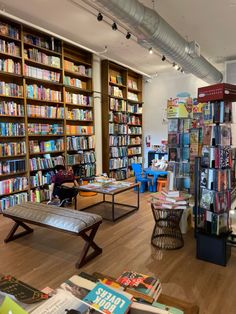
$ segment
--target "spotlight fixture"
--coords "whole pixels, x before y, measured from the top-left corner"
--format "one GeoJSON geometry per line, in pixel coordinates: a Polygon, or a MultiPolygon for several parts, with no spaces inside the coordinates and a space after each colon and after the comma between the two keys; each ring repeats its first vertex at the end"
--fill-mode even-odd
{"type": "Polygon", "coordinates": [[[181,73],[185,74],[184,73],[184,70],[182,69],[181,68],[181,73]]]}
{"type": "Polygon", "coordinates": [[[104,20],[103,19],[103,15],[99,12],[97,16],[97,20],[100,21],[104,20]]]}
{"type": "Polygon", "coordinates": [[[177,69],[179,71],[181,68],[179,65],[177,69]]]}
{"type": "Polygon", "coordinates": [[[164,62],[166,59],[167,58],[163,55],[161,60],[164,62]]]}
{"type": "Polygon", "coordinates": [[[175,70],[178,70],[179,66],[176,64],[173,65],[175,70]]]}
{"type": "Polygon", "coordinates": [[[174,68],[176,64],[174,63],[176,62],[172,63],[172,65],[174,68]]]}
{"type": "Polygon", "coordinates": [[[153,50],[151,46],[149,49],[149,54],[153,54],[153,50]]]}
{"type": "Polygon", "coordinates": [[[114,21],[112,25],[112,30],[116,31],[118,29],[116,23],[114,21]]]}
{"type": "Polygon", "coordinates": [[[127,32],[126,37],[126,39],[130,39],[131,37],[131,33],[129,32],[127,32]]]}

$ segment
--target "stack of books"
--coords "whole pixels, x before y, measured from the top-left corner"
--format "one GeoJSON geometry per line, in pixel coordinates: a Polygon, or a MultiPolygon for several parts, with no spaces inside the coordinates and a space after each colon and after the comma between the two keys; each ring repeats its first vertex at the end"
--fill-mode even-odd
{"type": "Polygon", "coordinates": [[[168,209],[187,209],[189,206],[189,200],[191,197],[191,195],[186,193],[175,190],[173,191],[168,191],[164,189],[160,192],[158,192],[152,195],[152,200],[159,208],[168,209]]]}

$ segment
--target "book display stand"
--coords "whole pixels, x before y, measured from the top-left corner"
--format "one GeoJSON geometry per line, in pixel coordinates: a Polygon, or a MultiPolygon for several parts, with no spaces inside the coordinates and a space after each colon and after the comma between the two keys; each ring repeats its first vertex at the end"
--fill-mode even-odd
{"type": "Polygon", "coordinates": [[[207,102],[203,109],[204,120],[202,158],[196,158],[195,165],[195,216],[197,248],[197,258],[221,265],[226,266],[231,253],[231,248],[228,244],[228,237],[230,233],[229,218],[229,213],[231,206],[231,191],[232,187],[231,172],[232,164],[231,133],[232,101],[236,101],[236,86],[227,84],[217,84],[207,87],[199,88],[198,93],[198,97],[200,101],[207,102]]]}
{"type": "Polygon", "coordinates": [[[102,116],[103,138],[103,172],[106,172],[109,176],[118,180],[126,179],[130,174],[132,163],[142,163],[142,80],[142,76],[128,69],[107,60],[102,60],[102,116]]]}
{"type": "Polygon", "coordinates": [[[28,200],[40,202],[49,198],[48,184],[50,184],[54,166],[58,164],[64,164],[68,166],[72,166],[76,176],[81,177],[94,177],[96,170],[94,145],[94,125],[92,71],[92,53],[71,45],[47,34],[8,19],[1,17],[0,26],[0,138],[0,211],[28,200]]]}

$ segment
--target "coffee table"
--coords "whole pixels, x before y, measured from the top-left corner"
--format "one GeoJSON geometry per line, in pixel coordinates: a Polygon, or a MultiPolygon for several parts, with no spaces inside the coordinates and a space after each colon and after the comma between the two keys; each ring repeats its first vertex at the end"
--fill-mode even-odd
{"type": "Polygon", "coordinates": [[[103,195],[102,201],[96,203],[89,206],[83,208],[79,208],[79,210],[85,210],[89,209],[93,213],[92,209],[94,208],[94,213],[101,215],[103,219],[115,222],[117,220],[126,216],[135,211],[139,209],[139,183],[133,183],[128,186],[111,185],[106,188],[93,185],[94,184],[83,185],[79,187],[79,191],[86,191],[95,192],[103,195]],[[116,196],[127,191],[131,190],[135,189],[137,197],[135,205],[120,203],[115,202],[115,196],[116,196]],[[106,200],[106,195],[111,196],[111,201],[106,200]]]}

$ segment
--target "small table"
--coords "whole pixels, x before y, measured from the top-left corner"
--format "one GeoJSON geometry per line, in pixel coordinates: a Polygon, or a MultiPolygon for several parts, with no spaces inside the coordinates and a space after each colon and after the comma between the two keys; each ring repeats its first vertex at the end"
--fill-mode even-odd
{"type": "Polygon", "coordinates": [[[148,175],[153,176],[153,192],[157,192],[157,180],[159,176],[163,176],[168,174],[168,172],[167,171],[157,170],[153,170],[151,167],[149,168],[144,169],[144,172],[148,175]]]}
{"type": "MultiPolygon", "coordinates": [[[[100,211],[100,214],[103,218],[103,219],[115,222],[117,220],[139,209],[139,183],[133,183],[135,184],[130,184],[130,186],[116,186],[111,184],[111,185],[106,188],[104,188],[101,186],[96,186],[92,184],[84,185],[80,186],[79,189],[81,191],[86,191],[95,192],[103,195],[103,200],[96,203],[89,206],[87,206],[78,210],[85,210],[94,207],[100,207],[98,206],[102,204],[103,206],[100,211]],[[115,202],[115,196],[124,192],[134,189],[135,188],[136,188],[137,196],[137,200],[136,205],[132,205],[120,203],[115,202]],[[110,195],[112,199],[111,201],[107,201],[106,199],[106,195],[110,195]],[[116,213],[119,205],[119,209],[123,210],[122,214],[116,213]],[[104,211],[108,211],[112,214],[108,216],[104,215],[104,211]],[[101,213],[102,209],[103,213],[101,213]],[[129,210],[126,209],[128,208],[129,210]]],[[[95,213],[98,213],[99,208],[97,208],[95,213]]]]}

